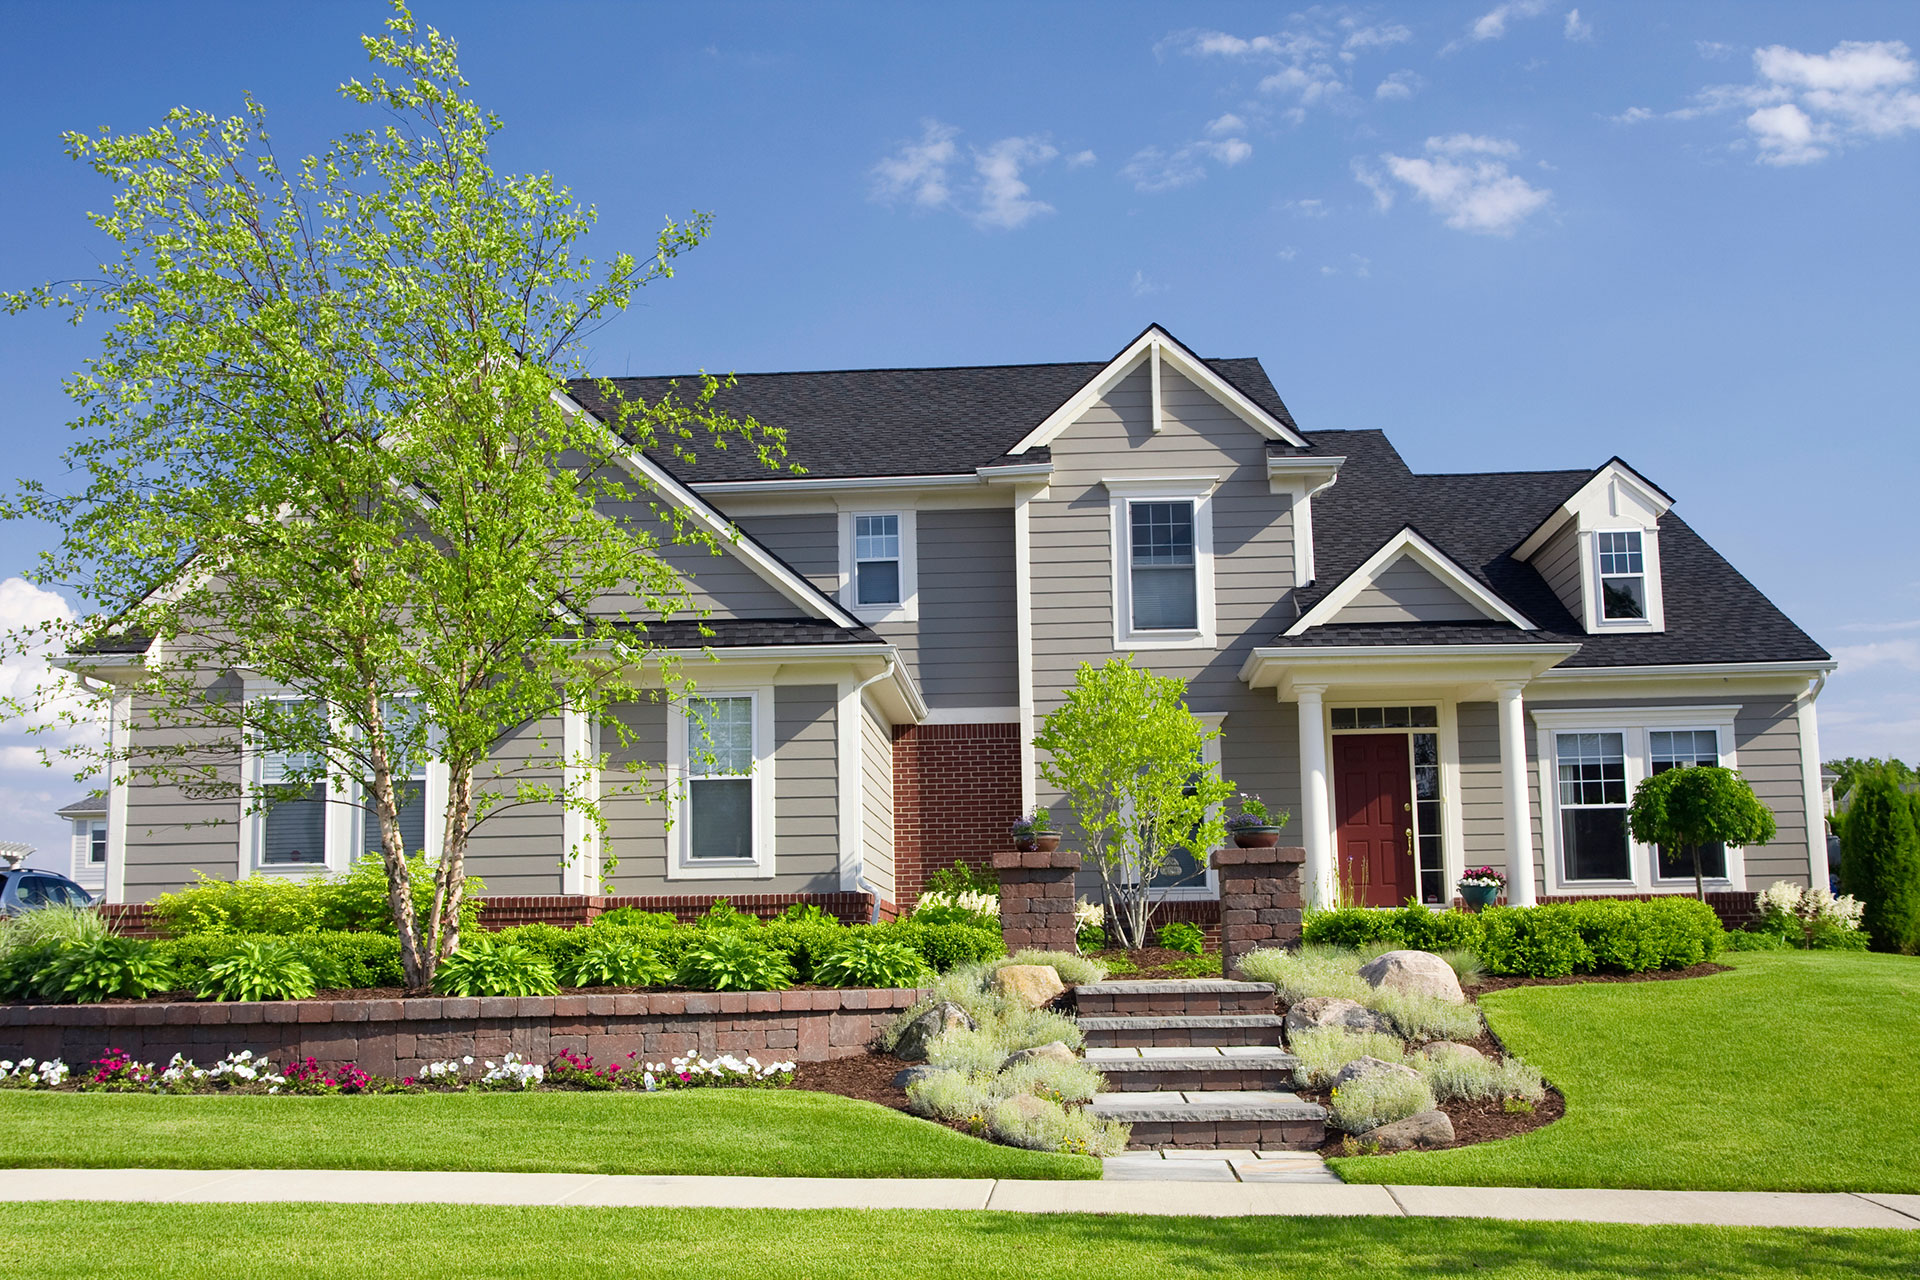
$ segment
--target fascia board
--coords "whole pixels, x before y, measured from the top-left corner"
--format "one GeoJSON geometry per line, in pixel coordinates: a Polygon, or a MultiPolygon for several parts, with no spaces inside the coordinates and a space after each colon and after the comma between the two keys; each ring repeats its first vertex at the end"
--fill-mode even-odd
{"type": "Polygon", "coordinates": [[[1522,541],[1512,554],[1515,559],[1527,561],[1571,519],[1586,496],[1598,486],[1617,479],[1632,489],[1644,504],[1662,516],[1672,507],[1673,499],[1617,457],[1604,464],[1522,541]]]}
{"type": "Polygon", "coordinates": [[[1410,554],[1428,570],[1497,619],[1507,621],[1521,630],[1536,630],[1533,623],[1485,587],[1409,525],[1403,528],[1295,622],[1284,634],[1295,637],[1330,621],[1401,554],[1410,554]]]}

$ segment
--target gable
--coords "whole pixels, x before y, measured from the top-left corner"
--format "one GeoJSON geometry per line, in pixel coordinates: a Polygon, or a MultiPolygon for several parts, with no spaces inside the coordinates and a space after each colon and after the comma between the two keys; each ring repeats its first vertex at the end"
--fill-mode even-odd
{"type": "MultiPolygon", "coordinates": [[[[693,609],[710,612],[714,618],[749,619],[792,618],[801,612],[789,594],[781,591],[738,554],[738,547],[717,536],[717,548],[675,541],[670,527],[645,501],[601,504],[602,513],[639,537],[651,539],[651,553],[685,576],[693,609]]],[[[592,607],[595,612],[622,610],[638,614],[647,613],[628,585],[628,591],[601,596],[592,607]]]]}
{"type": "Polygon", "coordinates": [[[1462,594],[1404,552],[1381,571],[1329,620],[1337,624],[1472,622],[1501,619],[1497,613],[1462,594]]]}

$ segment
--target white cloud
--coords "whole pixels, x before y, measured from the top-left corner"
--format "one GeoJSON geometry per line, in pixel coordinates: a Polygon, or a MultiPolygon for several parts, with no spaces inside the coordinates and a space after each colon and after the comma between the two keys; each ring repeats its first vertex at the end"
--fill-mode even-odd
{"type": "Polygon", "coordinates": [[[1852,146],[1920,130],[1920,66],[1904,41],[1843,41],[1824,54],[1809,54],[1778,44],[1753,51],[1756,79],[1748,84],[1707,85],[1694,96],[1693,105],[1667,112],[1668,119],[1688,119],[1739,110],[1758,161],[1777,166],[1807,165],[1852,146]]]}
{"type": "Polygon", "coordinates": [[[877,163],[872,171],[875,198],[888,204],[905,198],[920,208],[937,208],[947,204],[952,195],[947,172],[957,153],[955,140],[960,130],[932,119],[922,121],[922,135],[918,141],[904,143],[894,152],[877,163]]]}
{"type": "Polygon", "coordinates": [[[1920,619],[1885,622],[1864,622],[1844,624],[1835,629],[1845,632],[1860,633],[1877,633],[1915,631],[1920,631],[1920,619]]]}
{"type": "MultiPolygon", "coordinates": [[[[922,210],[953,209],[984,229],[1015,229],[1054,207],[1033,197],[1025,173],[1058,157],[1058,151],[1041,136],[1009,137],[983,147],[969,148],[973,174],[970,180],[953,174],[959,157],[959,128],[931,119],[923,121],[921,137],[902,144],[873,167],[873,199],[889,205],[905,203],[922,210]]],[[[1070,166],[1093,163],[1093,152],[1084,151],[1068,160],[1070,166]]]]}
{"type": "MultiPolygon", "coordinates": [[[[1258,83],[1261,92],[1292,100],[1280,117],[1297,124],[1310,108],[1336,104],[1352,109],[1354,65],[1371,52],[1410,42],[1414,32],[1402,23],[1377,21],[1341,6],[1318,6],[1288,17],[1278,32],[1247,37],[1214,30],[1187,30],[1172,34],[1156,45],[1156,52],[1172,51],[1199,58],[1238,61],[1266,67],[1258,83]]],[[[1244,124],[1229,114],[1208,127],[1218,135],[1244,132],[1244,124]]]]}
{"type": "Polygon", "coordinates": [[[1579,9],[1575,8],[1569,10],[1565,16],[1563,27],[1564,38],[1570,41],[1586,41],[1591,40],[1593,33],[1592,23],[1582,20],[1579,9]]]}
{"type": "Polygon", "coordinates": [[[1334,276],[1339,274],[1339,268],[1329,265],[1322,265],[1319,269],[1320,274],[1324,277],[1334,276]]]}
{"type": "Polygon", "coordinates": [[[1120,171],[1120,176],[1133,184],[1136,190],[1146,193],[1158,193],[1189,185],[1206,177],[1206,168],[1192,147],[1183,147],[1171,153],[1149,146],[1138,151],[1120,171]]]}
{"type": "Polygon", "coordinates": [[[1007,229],[1018,228],[1039,214],[1054,212],[1050,204],[1029,198],[1030,186],[1021,177],[1023,167],[1043,164],[1057,156],[1057,149],[1038,139],[1017,137],[1002,140],[974,153],[975,168],[981,180],[979,206],[973,217],[977,225],[1007,229]]]}
{"type": "Polygon", "coordinates": [[[1856,645],[1836,646],[1832,652],[1842,670],[1851,673],[1867,668],[1882,666],[1891,666],[1910,671],[1920,672],[1920,639],[1899,638],[1856,645]]]}
{"type": "Polygon", "coordinates": [[[1245,133],[1247,129],[1246,121],[1238,115],[1231,113],[1226,113],[1209,122],[1205,127],[1205,133],[1216,136],[1245,133]]]}
{"type": "Polygon", "coordinates": [[[1829,152],[1817,137],[1812,120],[1800,107],[1790,102],[1754,111],[1745,121],[1760,150],[1761,158],[1774,165],[1790,165],[1808,163],[1824,158],[1829,152]]]}
{"type": "Polygon", "coordinates": [[[1276,251],[1276,257],[1283,261],[1292,261],[1296,259],[1299,251],[1295,246],[1286,246],[1276,251]]]}
{"type": "Polygon", "coordinates": [[[1401,70],[1392,73],[1377,85],[1374,95],[1377,100],[1404,100],[1412,97],[1425,83],[1421,76],[1409,70],[1401,70]]]}
{"type": "Polygon", "coordinates": [[[1097,157],[1093,150],[1087,149],[1071,154],[1066,160],[1066,166],[1070,169],[1074,169],[1086,167],[1096,163],[1097,157]]]}
{"type": "Polygon", "coordinates": [[[1696,40],[1695,44],[1697,52],[1701,57],[1713,60],[1726,60],[1730,58],[1738,51],[1736,46],[1716,41],[1696,40]]]}
{"type": "MultiPolygon", "coordinates": [[[[1528,218],[1550,204],[1551,191],[1536,187],[1509,171],[1505,160],[1518,154],[1518,146],[1508,141],[1466,134],[1428,138],[1424,155],[1411,157],[1383,153],[1379,158],[1389,175],[1441,215],[1447,226],[1471,233],[1509,236],[1528,218]]],[[[1378,173],[1363,161],[1354,162],[1355,179],[1370,189],[1383,212],[1392,206],[1392,191],[1378,173]]]]}
{"type": "Polygon", "coordinates": [[[1655,114],[1651,109],[1636,106],[1627,108],[1624,112],[1609,118],[1614,122],[1629,124],[1640,123],[1654,118],[1655,114]]]}
{"type": "Polygon", "coordinates": [[[1501,39],[1506,35],[1509,22],[1541,16],[1548,9],[1547,0],[1507,0],[1470,23],[1464,36],[1451,42],[1442,48],[1441,53],[1451,53],[1469,44],[1501,39]]]}
{"type": "Polygon", "coordinates": [[[1146,276],[1142,270],[1136,269],[1129,286],[1130,292],[1134,297],[1147,297],[1162,291],[1162,287],[1146,276]]]}
{"type": "Polygon", "coordinates": [[[1339,21],[1348,26],[1348,33],[1341,44],[1342,55],[1350,60],[1353,53],[1367,48],[1384,47],[1407,42],[1413,37],[1409,27],[1396,23],[1381,25],[1362,25],[1355,19],[1344,17],[1339,21]]]}
{"type": "Polygon", "coordinates": [[[1313,218],[1321,218],[1327,216],[1329,212],[1321,198],[1302,199],[1283,201],[1282,208],[1299,216],[1313,218]]]}
{"type": "Polygon", "coordinates": [[[94,746],[102,740],[101,725],[86,716],[87,703],[69,684],[67,674],[54,670],[45,659],[50,646],[27,634],[28,629],[72,621],[74,614],[64,598],[15,576],[0,582],[0,633],[15,635],[15,644],[0,662],[0,696],[19,701],[24,714],[0,722],[0,824],[6,838],[35,844],[41,851],[34,864],[60,868],[65,862],[65,822],[52,816],[54,807],[79,797],[85,789],[72,781],[70,769],[43,764],[42,747],[52,754],[67,746],[94,746]]]}
{"type": "Polygon", "coordinates": [[[1352,273],[1359,278],[1370,278],[1370,259],[1358,254],[1353,254],[1349,256],[1353,262],[1352,273]]]}
{"type": "Polygon", "coordinates": [[[1201,147],[1218,162],[1229,167],[1240,163],[1251,156],[1253,150],[1250,144],[1240,138],[1235,137],[1220,141],[1195,144],[1201,147]]]}

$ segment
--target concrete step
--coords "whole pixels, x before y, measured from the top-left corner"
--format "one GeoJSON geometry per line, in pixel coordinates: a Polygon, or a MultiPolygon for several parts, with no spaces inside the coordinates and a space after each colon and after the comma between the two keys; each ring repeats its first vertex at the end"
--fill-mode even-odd
{"type": "Polygon", "coordinates": [[[1079,1014],[1092,1016],[1201,1015],[1231,1013],[1268,1014],[1275,1012],[1275,990],[1271,984],[1206,979],[1181,981],[1111,981],[1080,986],[1074,993],[1079,1014]]]}
{"type": "Polygon", "coordinates": [[[1127,1048],[1177,1046],[1279,1046],[1284,1020],[1274,1014],[1215,1014],[1209,1015],[1124,1016],[1116,1015],[1079,1016],[1077,1020],[1089,1048],[1127,1048]]]}
{"type": "Polygon", "coordinates": [[[1281,1050],[1262,1046],[1173,1046],[1161,1048],[1094,1048],[1086,1051],[1085,1061],[1103,1073],[1115,1093],[1182,1091],[1197,1092],[1286,1090],[1292,1086],[1299,1059],[1281,1050]]]}
{"type": "Polygon", "coordinates": [[[1089,1104],[1096,1115],[1127,1123],[1133,1128],[1128,1149],[1186,1148],[1280,1150],[1309,1150],[1326,1141],[1326,1112],[1320,1105],[1304,1101],[1291,1091],[1179,1091],[1102,1093],[1089,1104]]]}

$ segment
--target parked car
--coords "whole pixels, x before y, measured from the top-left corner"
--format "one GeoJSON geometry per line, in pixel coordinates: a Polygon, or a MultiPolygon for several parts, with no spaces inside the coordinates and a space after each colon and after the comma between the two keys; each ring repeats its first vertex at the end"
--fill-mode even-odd
{"type": "Polygon", "coordinates": [[[92,894],[74,881],[56,873],[32,869],[0,869],[0,915],[12,916],[43,907],[63,905],[86,906],[94,901],[92,894]]]}

